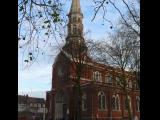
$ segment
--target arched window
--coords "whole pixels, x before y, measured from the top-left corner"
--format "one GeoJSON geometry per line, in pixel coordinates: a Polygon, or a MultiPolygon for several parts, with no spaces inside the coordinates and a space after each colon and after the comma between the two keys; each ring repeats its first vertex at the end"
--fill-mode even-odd
{"type": "Polygon", "coordinates": [[[129,110],[127,109],[130,107],[131,110],[131,99],[129,95],[127,100],[127,98],[125,98],[125,110],[129,110]],[[128,106],[128,105],[129,105],[129,106],[128,106]]]}
{"type": "Polygon", "coordinates": [[[112,109],[115,110],[120,110],[120,101],[118,93],[117,95],[113,95],[112,98],[112,109]]]}
{"type": "Polygon", "coordinates": [[[129,88],[132,88],[132,81],[130,79],[128,83],[129,84],[129,88]]]}
{"type": "Polygon", "coordinates": [[[112,109],[115,110],[116,110],[116,98],[114,94],[112,97],[112,109]]]}
{"type": "Polygon", "coordinates": [[[138,96],[136,96],[136,111],[138,111],[139,113],[140,109],[140,97],[138,96]]]}
{"type": "Polygon", "coordinates": [[[118,93],[116,96],[116,110],[120,110],[120,101],[118,93]]]}
{"type": "Polygon", "coordinates": [[[82,99],[82,110],[85,111],[86,111],[87,107],[87,95],[84,93],[83,92],[82,99]]]}
{"type": "Polygon", "coordinates": [[[73,34],[76,33],[76,25],[74,25],[73,28],[73,34]]]}
{"type": "Polygon", "coordinates": [[[103,93],[102,91],[98,93],[98,98],[99,110],[105,110],[106,108],[106,97],[104,93],[104,91],[103,93]]]}

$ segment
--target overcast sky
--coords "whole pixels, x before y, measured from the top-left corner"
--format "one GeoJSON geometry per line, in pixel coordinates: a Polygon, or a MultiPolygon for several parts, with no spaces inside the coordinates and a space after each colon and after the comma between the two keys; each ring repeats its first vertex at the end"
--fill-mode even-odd
{"type": "MultiPolygon", "coordinates": [[[[51,89],[51,83],[52,73],[51,75],[52,69],[52,65],[54,61],[55,56],[51,57],[51,58],[47,56],[41,56],[38,62],[36,62],[28,69],[22,69],[22,52],[19,48],[18,53],[18,94],[23,94],[21,95],[27,94],[30,96],[37,97],[41,97],[45,98],[45,92],[51,89]]],[[[90,1],[92,0],[81,0],[81,8],[84,16],[83,23],[84,27],[84,31],[90,30],[89,37],[93,39],[100,40],[107,37],[107,32],[111,32],[110,26],[111,24],[106,22],[104,23],[106,24],[102,25],[103,23],[102,16],[102,12],[100,11],[96,18],[92,23],[91,20],[93,17],[93,3],[90,1]]],[[[119,14],[117,14],[117,12],[110,7],[110,9],[108,6],[108,13],[106,14],[107,18],[113,22],[114,24],[118,20],[119,14]]],[[[66,1],[65,8],[66,14],[68,14],[70,8],[71,2],[71,0],[64,0],[66,1]]],[[[53,53],[57,50],[53,49],[49,52],[53,52],[53,53]]]]}

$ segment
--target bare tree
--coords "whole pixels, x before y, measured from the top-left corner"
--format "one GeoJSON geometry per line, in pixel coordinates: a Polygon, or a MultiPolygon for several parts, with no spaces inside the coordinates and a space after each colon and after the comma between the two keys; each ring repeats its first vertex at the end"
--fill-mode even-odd
{"type": "Polygon", "coordinates": [[[72,81],[73,83],[73,96],[72,100],[73,104],[73,111],[71,112],[75,112],[71,114],[74,115],[70,117],[73,117],[70,119],[81,120],[82,118],[81,114],[82,108],[82,96],[81,81],[81,77],[82,77],[84,72],[85,64],[86,63],[88,58],[86,57],[88,57],[86,53],[87,53],[87,48],[84,42],[82,41],[77,41],[79,40],[72,42],[74,43],[69,43],[69,44],[64,46],[61,50],[70,60],[71,61],[70,66],[71,64],[71,68],[73,71],[72,75],[73,77],[72,81]]]}
{"type": "Polygon", "coordinates": [[[133,0],[93,0],[94,4],[94,15],[92,21],[96,18],[96,14],[97,15],[99,11],[102,11],[103,20],[104,20],[110,23],[112,29],[113,25],[112,21],[107,18],[108,6],[113,7],[115,11],[117,11],[119,14],[122,20],[123,24],[133,31],[139,36],[140,36],[140,9],[138,8],[140,8],[139,4],[140,6],[140,1],[138,0],[137,1],[133,0]],[[123,6],[120,6],[121,3],[123,6]],[[125,12],[124,10],[125,8],[126,10],[125,12]],[[123,7],[123,9],[121,8],[123,7]],[[126,12],[127,10],[127,14],[126,12]]]}
{"type": "MultiPolygon", "coordinates": [[[[139,70],[140,62],[140,43],[139,36],[132,30],[122,24],[122,26],[118,29],[114,32],[116,33],[110,35],[110,38],[105,41],[93,42],[93,40],[90,44],[92,52],[93,53],[91,57],[95,60],[111,66],[115,67],[115,71],[118,68],[121,72],[120,79],[120,83],[121,87],[125,94],[127,102],[129,117],[130,120],[132,120],[133,115],[132,117],[131,107],[129,104],[129,97],[128,99],[129,91],[126,84],[128,84],[126,80],[128,76],[125,71],[129,71],[129,74],[134,75],[132,76],[136,75],[132,73],[140,73],[140,68],[139,70]]],[[[135,79],[138,80],[140,79],[135,79]]]]}
{"type": "MultiPolygon", "coordinates": [[[[18,42],[19,48],[22,48],[24,52],[23,53],[24,58],[22,61],[29,65],[29,66],[35,62],[39,55],[40,54],[44,54],[46,51],[42,49],[41,45],[42,46],[46,46],[48,44],[52,44],[52,40],[56,42],[60,50],[59,42],[58,38],[61,37],[60,38],[64,39],[65,37],[66,30],[64,28],[66,25],[66,14],[63,10],[63,6],[64,4],[67,0],[63,1],[55,0],[18,0],[18,42]]],[[[127,14],[122,11],[118,4],[119,0],[116,1],[112,0],[92,0],[94,4],[95,2],[94,11],[95,13],[92,20],[94,20],[98,12],[101,10],[103,11],[103,16],[104,20],[108,21],[112,26],[110,27],[112,28],[114,23],[112,23],[112,21],[107,19],[107,10],[108,5],[114,7],[117,12],[118,12],[122,19],[122,23],[132,30],[138,35],[140,35],[139,29],[140,25],[139,6],[140,3],[139,0],[136,2],[132,0],[127,1],[123,0],[120,0],[123,4],[128,12],[127,14]]]]}
{"type": "Polygon", "coordinates": [[[44,47],[48,45],[53,46],[53,40],[57,42],[57,47],[58,45],[60,49],[59,40],[58,42],[59,38],[64,39],[65,34],[66,32],[64,27],[66,26],[66,15],[63,10],[63,6],[62,1],[56,0],[18,0],[18,44],[19,48],[23,51],[23,55],[22,62],[26,62],[26,66],[31,66],[37,59],[39,55],[39,54],[44,55],[46,51],[44,47]]]}

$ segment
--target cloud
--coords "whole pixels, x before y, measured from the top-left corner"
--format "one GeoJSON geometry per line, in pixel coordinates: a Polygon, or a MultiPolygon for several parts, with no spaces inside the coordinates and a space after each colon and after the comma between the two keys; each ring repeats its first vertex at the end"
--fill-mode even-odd
{"type": "Polygon", "coordinates": [[[43,90],[43,91],[50,90],[51,86],[52,70],[52,64],[35,65],[33,63],[33,67],[32,65],[31,68],[23,70],[19,69],[18,72],[18,91],[21,92],[26,92],[32,90],[36,91],[43,90]]]}

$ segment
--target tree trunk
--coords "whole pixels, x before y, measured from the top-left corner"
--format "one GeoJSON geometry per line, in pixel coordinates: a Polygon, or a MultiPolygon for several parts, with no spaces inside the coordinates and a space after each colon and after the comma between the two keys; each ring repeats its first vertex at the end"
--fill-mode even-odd
{"type": "MultiPolygon", "coordinates": [[[[132,110],[130,103],[132,101],[129,101],[129,98],[127,84],[125,74],[125,70],[124,69],[120,69],[122,70],[122,76],[123,84],[123,88],[125,96],[126,97],[125,102],[127,102],[127,105],[128,117],[129,120],[132,120],[132,115],[131,108],[132,110]]],[[[123,115],[123,117],[124,117],[124,116],[123,115]]]]}

